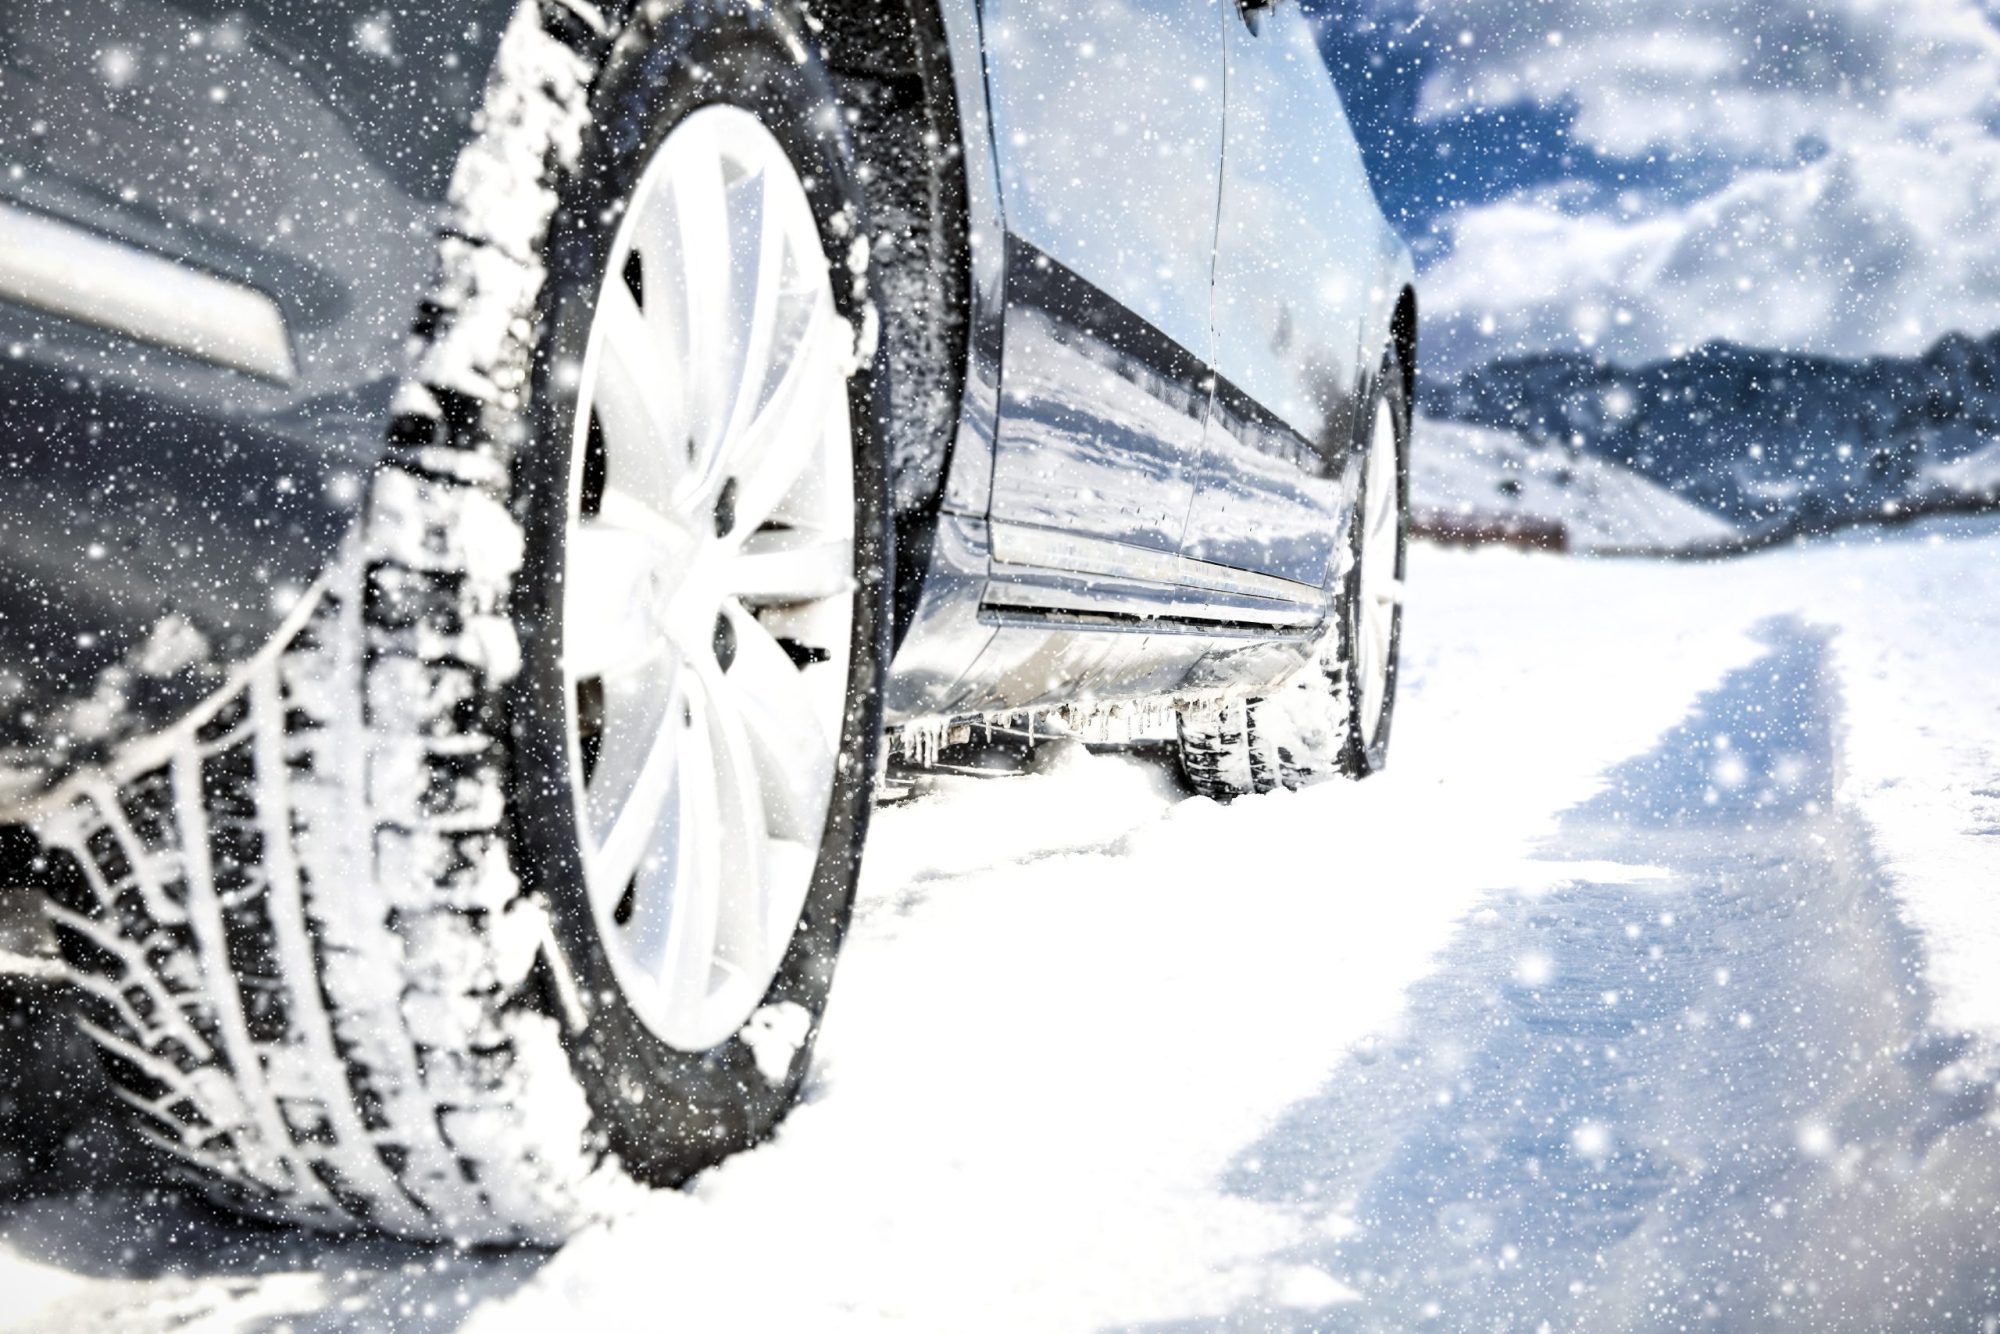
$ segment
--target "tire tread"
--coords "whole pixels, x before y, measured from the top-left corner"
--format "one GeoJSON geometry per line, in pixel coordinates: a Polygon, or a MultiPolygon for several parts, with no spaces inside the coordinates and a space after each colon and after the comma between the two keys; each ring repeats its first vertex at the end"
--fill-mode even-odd
{"type": "Polygon", "coordinates": [[[513,874],[506,817],[508,746],[501,696],[520,659],[507,601],[521,541],[504,499],[511,424],[525,386],[553,169],[576,156],[603,16],[581,0],[525,0],[503,40],[479,126],[453,177],[454,218],[440,246],[442,277],[423,314],[417,368],[399,395],[393,449],[375,476],[350,544],[293,632],[251,663],[233,688],[175,731],[165,761],[120,762],[74,789],[40,827],[61,858],[47,911],[86,1000],[86,1026],[143,1133],[202,1188],[238,1210],[326,1227],[368,1226],[465,1243],[552,1242],[611,1210],[628,1187],[573,1081],[559,1023],[539,1005],[535,973],[549,929],[546,907],[513,874]]]}

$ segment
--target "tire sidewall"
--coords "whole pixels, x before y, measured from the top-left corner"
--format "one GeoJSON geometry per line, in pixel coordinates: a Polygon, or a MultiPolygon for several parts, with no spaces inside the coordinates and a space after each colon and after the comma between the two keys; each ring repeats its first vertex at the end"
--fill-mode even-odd
{"type": "Polygon", "coordinates": [[[751,1023],[708,1052],[683,1052],[659,1040],[624,999],[586,893],[570,747],[568,686],[561,663],[561,589],[577,378],[561,369],[579,365],[624,204],[666,135],[697,109],[724,102],[752,111],[782,144],[804,181],[829,259],[836,307],[858,335],[869,319],[868,294],[846,257],[865,228],[861,194],[833,87],[817,59],[774,8],[717,0],[694,0],[654,20],[640,19],[615,47],[593,95],[593,125],[574,171],[565,174],[547,248],[542,343],[535,361],[531,443],[516,458],[515,493],[527,536],[527,556],[516,599],[524,662],[513,701],[516,871],[550,903],[560,991],[571,1014],[580,1003],[587,1022],[568,1042],[571,1064],[609,1148],[635,1177],[661,1183],[674,1182],[767,1135],[798,1093],[848,921],[872,797],[881,726],[881,684],[888,658],[890,523],[881,438],[887,386],[877,366],[863,364],[848,384],[855,448],[857,583],[848,696],[827,826],[799,927],[751,1023]],[[775,1014],[806,1027],[788,1061],[773,1062],[768,1047],[745,1036],[775,1014]]]}

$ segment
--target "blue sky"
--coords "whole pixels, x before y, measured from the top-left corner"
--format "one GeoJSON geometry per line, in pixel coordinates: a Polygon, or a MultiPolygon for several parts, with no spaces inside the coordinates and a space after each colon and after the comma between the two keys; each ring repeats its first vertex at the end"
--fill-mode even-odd
{"type": "Polygon", "coordinates": [[[1673,354],[1713,338],[1844,356],[1916,353],[1953,328],[1983,334],[2000,323],[2000,35],[1981,0],[1303,0],[1317,21],[1386,206],[1417,249],[1426,274],[1426,337],[1445,370],[1512,353],[1562,347],[1633,363],[1673,354]]]}
{"type": "Polygon", "coordinates": [[[1666,150],[1631,156],[1609,156],[1572,136],[1577,110],[1574,98],[1476,107],[1446,119],[1419,120],[1418,105],[1425,78],[1437,64],[1436,43],[1448,37],[1436,23],[1417,22],[1413,4],[1380,5],[1370,0],[1305,0],[1305,8],[1321,25],[1323,44],[1385,209],[1427,262],[1449,247],[1449,221],[1458,211],[1530,188],[1562,182],[1589,188],[1584,198],[1598,200],[1637,187],[1666,202],[1684,202],[1716,191],[1734,174],[1736,165],[1721,156],[1666,150]]]}

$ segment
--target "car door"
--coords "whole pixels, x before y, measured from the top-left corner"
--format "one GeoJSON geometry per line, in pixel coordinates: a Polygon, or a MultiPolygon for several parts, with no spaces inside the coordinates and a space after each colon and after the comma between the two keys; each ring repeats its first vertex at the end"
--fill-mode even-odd
{"type": "Polygon", "coordinates": [[[1366,171],[1312,29],[1297,3],[1278,1],[1231,14],[1226,29],[1228,105],[1214,307],[1217,386],[1185,549],[1193,569],[1211,565],[1254,573],[1259,590],[1274,599],[1316,600],[1329,572],[1346,494],[1341,479],[1353,438],[1357,394],[1364,389],[1363,329],[1379,299],[1368,291],[1377,250],[1375,212],[1366,171]]]}
{"type": "Polygon", "coordinates": [[[1073,588],[1099,594],[1121,579],[1141,599],[1174,583],[1206,415],[1212,271],[1224,117],[1223,0],[987,0],[981,14],[1007,238],[1004,352],[989,520],[997,584],[1038,569],[1090,575],[1073,588]]]}

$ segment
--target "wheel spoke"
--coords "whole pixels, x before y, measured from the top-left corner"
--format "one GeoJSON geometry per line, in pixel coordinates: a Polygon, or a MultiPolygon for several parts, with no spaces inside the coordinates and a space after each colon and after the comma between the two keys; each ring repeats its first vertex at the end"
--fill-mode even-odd
{"type": "Polygon", "coordinates": [[[758,932],[764,909],[764,827],[756,767],[714,668],[703,668],[690,733],[690,760],[700,759],[701,781],[683,785],[688,798],[681,810],[683,831],[674,923],[669,934],[664,980],[676,1004],[699,1007],[708,1002],[717,967],[743,976],[759,965],[758,932]]]}
{"type": "Polygon", "coordinates": [[[737,707],[738,701],[722,674],[717,674],[707,694],[711,752],[715,758],[716,786],[732,855],[725,869],[726,880],[716,909],[715,961],[746,974],[762,966],[767,933],[765,918],[772,888],[766,859],[769,837],[765,776],[771,773],[766,757],[756,753],[737,707]]]}
{"type": "Polygon", "coordinates": [[[1395,420],[1389,407],[1385,403],[1377,407],[1366,464],[1367,520],[1365,530],[1372,546],[1374,537],[1382,533],[1399,510],[1399,488],[1397,474],[1397,450],[1395,420]]]}
{"type": "Polygon", "coordinates": [[[806,529],[766,529],[750,535],[728,568],[723,583],[724,591],[751,605],[788,605],[847,595],[855,589],[852,540],[806,529]]]}
{"type": "Polygon", "coordinates": [[[728,834],[723,821],[706,699],[698,686],[688,694],[691,725],[683,729],[685,777],[678,786],[677,837],[670,861],[663,857],[655,868],[655,874],[672,876],[664,896],[670,903],[670,920],[657,961],[657,974],[666,989],[669,1004],[698,1009],[706,1001],[712,969],[719,901],[727,889],[723,869],[728,834]]]}
{"type": "Polygon", "coordinates": [[[606,438],[609,481],[658,509],[670,508],[676,480],[686,473],[688,425],[677,370],[624,282],[611,282],[604,289],[593,334],[597,354],[589,398],[606,438]]]}
{"type": "Polygon", "coordinates": [[[785,220],[766,189],[767,175],[760,170],[730,185],[731,212],[731,248],[729,257],[735,328],[741,333],[734,350],[739,354],[727,382],[724,441],[738,438],[754,413],[772,370],[774,342],[779,334],[780,311],[787,293],[785,220]]]}
{"type": "Polygon", "coordinates": [[[1373,661],[1373,666],[1377,675],[1386,663],[1387,650],[1391,635],[1391,622],[1384,609],[1378,608],[1370,613],[1364,638],[1373,661]]]}
{"type": "MultiPolygon", "coordinates": [[[[634,226],[632,244],[639,261],[639,273],[645,292],[640,314],[661,358],[654,384],[674,396],[675,410],[671,431],[663,441],[669,457],[660,465],[676,486],[683,485],[701,449],[697,435],[697,397],[701,388],[694,348],[697,316],[685,276],[689,268],[670,190],[663,185],[658,192],[665,201],[643,209],[634,226]]],[[[607,285],[628,291],[621,275],[607,285]]]]}
{"type": "MultiPolygon", "coordinates": [[[[678,880],[683,839],[681,777],[677,771],[675,785],[662,806],[659,821],[635,873],[619,892],[621,903],[613,907],[627,907],[630,913],[621,922],[614,916],[613,923],[630,955],[641,962],[655,978],[665,965],[680,887],[678,880]],[[622,897],[629,892],[629,904],[622,897]]],[[[679,748],[685,743],[676,736],[670,743],[679,748]]],[[[676,731],[682,730],[678,720],[671,727],[676,731]]],[[[690,892],[699,892],[699,887],[690,886],[690,892]]]]}
{"type": "Polygon", "coordinates": [[[660,509],[650,499],[618,486],[609,484],[601,495],[597,512],[589,522],[617,530],[645,540],[659,558],[688,551],[693,546],[696,534],[691,527],[691,518],[660,509]]]}
{"type": "Polygon", "coordinates": [[[1369,628],[1378,642],[1386,643],[1389,638],[1392,625],[1393,603],[1377,598],[1363,608],[1369,628]]]}
{"type": "Polygon", "coordinates": [[[569,532],[563,595],[563,647],[567,669],[577,681],[635,670],[664,651],[664,638],[656,631],[650,609],[654,597],[651,574],[656,567],[657,543],[642,531],[608,522],[577,522],[569,532]]]}
{"type": "Polygon", "coordinates": [[[754,531],[771,519],[812,521],[816,507],[813,493],[824,480],[803,478],[820,453],[828,427],[829,402],[845,385],[833,368],[835,324],[830,304],[823,299],[814,302],[776,382],[740,435],[733,439],[725,467],[741,481],[736,513],[739,530],[754,531]]]}
{"type": "Polygon", "coordinates": [[[1368,533],[1371,546],[1377,545],[1392,531],[1398,508],[1396,501],[1396,489],[1392,480],[1386,481],[1378,475],[1372,490],[1380,494],[1371,497],[1371,516],[1368,533]]]}
{"type": "Polygon", "coordinates": [[[659,275],[662,281],[679,283],[687,340],[685,365],[691,405],[690,437],[700,458],[709,458],[721,441],[730,368],[735,359],[736,331],[730,316],[730,265],[720,260],[733,252],[725,167],[712,128],[688,123],[685,139],[678,147],[684,158],[673,175],[670,222],[663,219],[662,231],[672,230],[672,241],[665,247],[676,262],[672,271],[659,275]]]}
{"type": "Polygon", "coordinates": [[[1359,690],[1357,699],[1364,742],[1372,746],[1380,730],[1395,630],[1396,611],[1403,591],[1396,569],[1402,512],[1398,470],[1398,442],[1394,419],[1385,406],[1378,412],[1366,462],[1361,568],[1356,621],[1358,641],[1355,659],[1359,690]]]}
{"type": "Polygon", "coordinates": [[[644,670],[605,678],[605,719],[598,759],[584,799],[591,829],[598,834],[591,861],[592,882],[602,893],[620,898],[654,842],[669,800],[674,797],[681,764],[682,715],[686,672],[669,658],[644,670]]]}
{"type": "Polygon", "coordinates": [[[822,833],[833,776],[838,714],[828,720],[816,703],[808,677],[812,669],[801,669],[754,616],[738,607],[727,607],[737,644],[735,664],[725,679],[732,700],[741,717],[764,781],[769,829],[772,836],[817,844],[822,833]]]}

